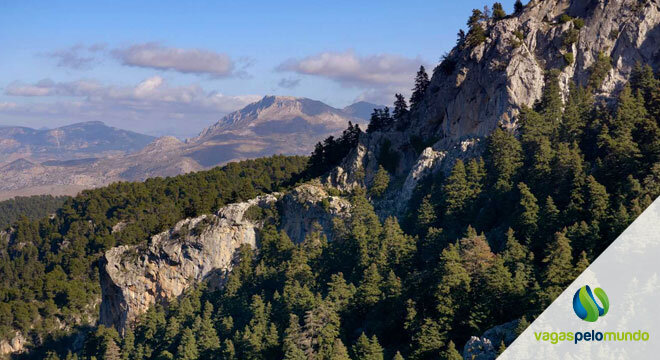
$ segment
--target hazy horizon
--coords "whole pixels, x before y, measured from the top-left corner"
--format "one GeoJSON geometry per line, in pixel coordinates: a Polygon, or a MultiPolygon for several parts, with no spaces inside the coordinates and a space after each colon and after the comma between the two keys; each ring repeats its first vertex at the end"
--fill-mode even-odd
{"type": "MultiPolygon", "coordinates": [[[[457,29],[463,28],[472,8],[483,8],[483,2],[471,0],[456,4],[412,1],[403,9],[395,2],[362,3],[340,2],[328,10],[325,5],[298,1],[237,3],[220,4],[208,2],[192,4],[169,2],[126,4],[74,2],[39,4],[20,2],[7,2],[0,16],[0,42],[4,44],[0,65],[5,70],[0,77],[0,125],[52,128],[85,121],[103,121],[107,125],[156,136],[169,135],[187,137],[218,121],[223,116],[261,98],[267,94],[306,97],[340,108],[361,100],[390,105],[396,92],[409,96],[415,71],[424,64],[430,73],[443,53],[454,47],[457,29]]],[[[513,1],[504,1],[505,9],[511,10],[513,1]]]]}

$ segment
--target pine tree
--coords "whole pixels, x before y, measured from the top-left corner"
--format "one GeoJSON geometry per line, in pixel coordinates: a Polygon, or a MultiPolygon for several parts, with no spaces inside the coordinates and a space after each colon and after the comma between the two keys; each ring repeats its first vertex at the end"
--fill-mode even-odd
{"type": "Polygon", "coordinates": [[[590,77],[588,83],[588,88],[592,91],[599,90],[612,67],[611,61],[610,57],[606,55],[601,51],[598,55],[595,61],[590,69],[591,71],[590,77]]]}
{"type": "Polygon", "coordinates": [[[484,18],[484,13],[477,9],[473,9],[472,14],[468,20],[467,24],[469,29],[466,38],[466,42],[468,46],[473,47],[478,45],[484,42],[486,37],[485,31],[481,23],[484,18]]]}
{"type": "Polygon", "coordinates": [[[177,349],[177,360],[195,360],[199,358],[199,354],[196,341],[195,336],[193,332],[190,328],[186,328],[183,332],[181,338],[180,343],[177,349]]]}
{"type": "Polygon", "coordinates": [[[488,174],[491,178],[490,182],[494,184],[495,190],[503,193],[509,191],[513,188],[513,181],[519,169],[523,163],[522,149],[519,141],[511,133],[496,127],[494,132],[489,137],[486,152],[486,162],[488,165],[488,174]]]}
{"type": "Polygon", "coordinates": [[[446,350],[443,358],[447,360],[463,360],[463,356],[458,352],[453,341],[450,341],[446,350]]]}
{"type": "Polygon", "coordinates": [[[303,339],[301,328],[299,321],[298,316],[294,314],[290,314],[289,326],[285,332],[285,337],[283,342],[284,358],[287,360],[304,360],[307,358],[304,350],[300,347],[304,340],[303,339]]]}
{"type": "Polygon", "coordinates": [[[335,339],[332,349],[332,351],[328,359],[329,360],[351,360],[348,353],[348,350],[340,339],[335,339]]]}
{"type": "Polygon", "coordinates": [[[471,277],[479,277],[483,275],[485,269],[492,265],[495,255],[493,254],[486,238],[483,234],[478,235],[475,229],[468,225],[467,233],[463,238],[459,240],[459,248],[460,254],[464,268],[467,270],[471,277]]]}
{"type": "Polygon", "coordinates": [[[180,324],[178,318],[175,316],[171,316],[168,320],[163,339],[164,343],[168,346],[172,345],[177,339],[179,335],[180,331],[180,324]]]}
{"type": "Polygon", "coordinates": [[[540,229],[543,234],[551,234],[555,230],[556,230],[559,224],[559,219],[560,211],[556,206],[552,197],[548,196],[541,210],[539,219],[540,223],[540,229]]]}
{"type": "Polygon", "coordinates": [[[500,355],[506,350],[506,345],[505,347],[504,341],[501,341],[500,345],[498,349],[497,354],[500,355]]]}
{"type": "Polygon", "coordinates": [[[641,156],[641,152],[638,145],[633,138],[633,130],[636,124],[643,122],[647,114],[642,104],[643,100],[639,97],[635,97],[632,93],[630,86],[626,85],[621,92],[618,99],[616,116],[609,125],[604,124],[598,139],[598,143],[601,153],[605,154],[602,168],[609,178],[616,179],[625,179],[626,174],[633,172],[638,165],[641,156]]]}
{"type": "Polygon", "coordinates": [[[445,214],[448,216],[455,218],[462,217],[464,214],[472,205],[475,195],[467,179],[466,169],[463,161],[459,159],[456,162],[450,174],[447,178],[443,187],[443,192],[445,196],[444,200],[445,214]]]}
{"type": "Polygon", "coordinates": [[[440,277],[436,291],[436,308],[440,316],[439,319],[441,327],[446,330],[452,329],[452,324],[462,305],[464,305],[469,295],[471,279],[469,274],[463,265],[463,261],[456,245],[451,244],[442,251],[438,273],[440,277]]]}
{"type": "Polygon", "coordinates": [[[387,266],[392,269],[399,270],[404,268],[412,262],[415,254],[416,246],[416,242],[413,237],[404,233],[395,217],[391,216],[385,220],[383,225],[382,238],[381,243],[384,249],[383,253],[386,256],[387,266]]]}
{"type": "Polygon", "coordinates": [[[119,347],[115,342],[114,340],[110,339],[106,342],[105,349],[102,359],[107,360],[121,360],[121,352],[119,347]]]}
{"type": "Polygon", "coordinates": [[[306,350],[306,355],[309,359],[315,353],[321,355],[331,353],[334,342],[339,336],[340,320],[339,316],[330,302],[321,301],[319,305],[305,313],[303,337],[306,350]]]}
{"type": "Polygon", "coordinates": [[[417,222],[417,231],[421,234],[425,233],[428,228],[436,221],[436,216],[433,204],[432,204],[430,195],[428,195],[423,198],[421,203],[418,209],[416,218],[417,222]]]}
{"type": "Polygon", "coordinates": [[[584,176],[584,163],[580,149],[576,142],[570,144],[561,142],[556,145],[555,157],[552,161],[552,185],[551,192],[556,194],[559,204],[567,204],[569,200],[569,196],[572,187],[577,178],[581,181],[584,176]]]}
{"type": "Polygon", "coordinates": [[[560,136],[563,141],[570,143],[580,140],[584,132],[593,103],[593,99],[590,92],[586,91],[583,87],[578,86],[573,82],[569,82],[569,94],[562,117],[562,121],[560,127],[560,136]]]}
{"type": "Polygon", "coordinates": [[[198,348],[201,354],[205,357],[210,357],[211,354],[216,352],[220,347],[220,340],[214,327],[212,318],[213,308],[212,304],[207,301],[204,306],[204,310],[203,317],[201,321],[199,329],[197,332],[198,343],[198,348]]]}
{"type": "Polygon", "coordinates": [[[406,117],[408,113],[408,105],[403,95],[397,93],[395,96],[394,108],[393,113],[393,117],[397,125],[397,130],[401,131],[405,129],[408,125],[407,120],[406,122],[406,117]]]}
{"type": "Polygon", "coordinates": [[[338,311],[343,311],[346,306],[350,303],[354,296],[356,292],[355,286],[352,284],[348,284],[341,273],[331,275],[331,279],[328,285],[328,293],[326,299],[332,303],[334,307],[338,311]]]}
{"type": "Polygon", "coordinates": [[[496,256],[491,266],[487,268],[482,285],[485,294],[484,298],[489,300],[486,301],[489,308],[489,321],[497,324],[507,320],[507,316],[509,316],[513,303],[513,278],[511,273],[505,265],[505,263],[501,256],[496,256]]]}
{"type": "Polygon", "coordinates": [[[529,322],[527,320],[525,316],[522,316],[517,325],[515,330],[515,334],[518,336],[524,332],[527,328],[529,326],[529,322]]]}
{"type": "Polygon", "coordinates": [[[410,105],[411,109],[416,108],[422,101],[424,97],[430,82],[427,74],[425,70],[424,66],[420,66],[415,79],[415,84],[410,100],[410,105]]]}
{"type": "Polygon", "coordinates": [[[493,19],[497,21],[506,17],[506,13],[503,8],[502,4],[498,2],[493,3],[493,8],[492,15],[493,19]]]}
{"type": "Polygon", "coordinates": [[[518,188],[520,195],[520,199],[517,214],[517,221],[519,232],[529,245],[537,229],[538,217],[539,209],[536,198],[525,184],[521,182],[518,184],[518,188]]]}
{"type": "Polygon", "coordinates": [[[376,198],[380,197],[384,193],[387,188],[389,184],[390,178],[387,171],[380,164],[378,170],[374,176],[373,182],[370,190],[370,194],[376,198]]]}
{"type": "Polygon", "coordinates": [[[519,297],[524,297],[527,292],[527,288],[533,275],[533,264],[534,254],[516,240],[513,230],[510,227],[507,233],[507,239],[504,251],[502,253],[502,258],[512,275],[512,294],[519,297]]]}
{"type": "Polygon", "coordinates": [[[547,304],[555,299],[572,280],[574,272],[573,264],[572,251],[569,239],[565,235],[565,231],[556,233],[554,242],[550,243],[546,251],[546,256],[543,260],[546,269],[544,275],[545,290],[544,291],[547,304]]]}
{"type": "Polygon", "coordinates": [[[520,111],[520,116],[519,120],[520,124],[521,139],[524,146],[529,147],[529,144],[533,144],[538,142],[540,138],[550,136],[553,131],[553,126],[552,122],[546,120],[540,113],[535,110],[523,105],[520,111]]]}
{"type": "Polygon", "coordinates": [[[587,211],[589,215],[589,218],[595,221],[601,221],[606,217],[609,206],[609,196],[604,186],[597,182],[595,178],[591,175],[587,177],[586,186],[586,203],[588,204],[587,211]]]}
{"type": "Polygon", "coordinates": [[[586,270],[589,265],[589,261],[587,257],[586,251],[582,251],[579,256],[579,258],[576,264],[575,269],[574,278],[576,278],[580,275],[586,270]]]}
{"type": "Polygon", "coordinates": [[[356,295],[361,304],[362,309],[365,310],[373,306],[381,299],[382,293],[380,287],[382,282],[382,278],[375,263],[372,263],[364,272],[360,285],[358,286],[356,295]]]}
{"type": "Polygon", "coordinates": [[[413,357],[419,359],[426,359],[439,358],[441,349],[444,345],[444,340],[446,337],[446,333],[437,322],[429,318],[425,318],[420,328],[418,333],[413,336],[413,357]]]}
{"type": "Polygon", "coordinates": [[[122,355],[122,360],[129,360],[134,350],[135,346],[135,338],[134,333],[130,327],[125,330],[125,331],[122,343],[121,351],[122,355]]]}
{"type": "Polygon", "coordinates": [[[383,349],[379,344],[377,339],[375,335],[369,340],[363,332],[353,347],[353,351],[356,360],[383,360],[383,349]]]}
{"type": "Polygon", "coordinates": [[[633,91],[637,92],[637,91],[641,92],[645,101],[646,108],[650,116],[655,119],[660,119],[660,80],[655,78],[653,70],[651,66],[647,64],[643,66],[639,63],[633,68],[630,81],[633,91]]]}
{"type": "Polygon", "coordinates": [[[405,359],[398,350],[393,358],[393,360],[405,360],[405,359]]]}
{"type": "Polygon", "coordinates": [[[222,357],[223,360],[233,360],[237,359],[235,347],[232,340],[230,339],[225,339],[223,345],[221,353],[222,357]]]}
{"type": "Polygon", "coordinates": [[[543,118],[549,122],[552,129],[556,129],[559,125],[562,117],[562,111],[563,105],[559,83],[559,72],[556,68],[548,72],[546,76],[545,84],[539,104],[537,105],[543,118]]]}

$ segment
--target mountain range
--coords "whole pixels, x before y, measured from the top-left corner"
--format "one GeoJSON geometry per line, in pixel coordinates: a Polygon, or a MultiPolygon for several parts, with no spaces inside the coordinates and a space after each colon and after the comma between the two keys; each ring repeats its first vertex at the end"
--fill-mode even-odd
{"type": "MultiPolygon", "coordinates": [[[[590,0],[532,0],[509,16],[500,8],[491,15],[474,10],[469,29],[435,69],[429,82],[418,75],[410,109],[395,117],[376,116],[366,132],[349,132],[316,148],[309,162],[299,157],[270,157],[161,180],[109,186],[81,193],[50,218],[16,224],[0,235],[6,250],[0,253],[0,293],[9,294],[0,304],[0,355],[23,351],[25,359],[68,358],[212,359],[312,358],[325,359],[495,359],[519,336],[530,336],[527,326],[660,194],[660,60],[660,7],[657,2],[590,0]],[[320,163],[322,170],[301,183],[292,181],[320,163]]],[[[137,152],[64,167],[18,159],[2,168],[17,174],[42,171],[41,179],[133,179],[194,170],[211,164],[288,149],[293,152],[360,117],[368,104],[335,109],[309,99],[268,97],[224,118],[192,139],[160,138],[137,152]]],[[[597,358],[603,351],[586,351],[579,354],[597,358]]]]}
{"type": "Polygon", "coordinates": [[[155,139],[151,136],[107,126],[103,123],[98,121],[91,121],[50,129],[34,129],[26,127],[12,126],[0,127],[0,164],[7,163],[21,158],[33,161],[40,161],[68,160],[124,154],[139,150],[155,139]]]}
{"type": "Polygon", "coordinates": [[[276,154],[308,154],[317,142],[328,136],[337,134],[347,127],[348,122],[364,125],[373,109],[381,106],[360,101],[341,110],[312,99],[283,96],[266,96],[260,100],[225,116],[216,123],[205,129],[196,137],[183,141],[170,136],[157,138],[109,127],[100,122],[81,123],[50,130],[37,130],[19,127],[8,127],[0,129],[0,191],[0,199],[21,195],[47,194],[60,195],[72,195],[83,189],[96,187],[117,181],[136,181],[158,176],[171,176],[212,167],[232,161],[276,154]]]}

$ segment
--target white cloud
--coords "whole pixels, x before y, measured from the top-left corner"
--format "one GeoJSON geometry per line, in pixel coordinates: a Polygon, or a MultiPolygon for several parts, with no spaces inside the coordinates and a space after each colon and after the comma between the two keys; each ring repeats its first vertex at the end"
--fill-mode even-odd
{"type": "Polygon", "coordinates": [[[170,70],[184,73],[203,74],[215,77],[223,77],[233,75],[235,65],[231,58],[226,54],[200,49],[186,49],[165,47],[157,43],[144,43],[133,45],[127,48],[112,50],[113,55],[124,65],[163,70],[170,70]]]}
{"type": "Polygon", "coordinates": [[[280,65],[277,69],[283,71],[291,71],[302,74],[320,76],[336,81],[345,86],[368,87],[376,85],[401,85],[412,86],[411,82],[416,72],[423,61],[419,58],[412,59],[392,54],[382,54],[366,56],[358,56],[352,49],[344,52],[325,52],[300,59],[290,59],[280,65]]]}
{"type": "Polygon", "coordinates": [[[27,104],[0,103],[0,112],[20,118],[41,119],[66,119],[68,123],[76,121],[101,120],[116,126],[154,133],[163,128],[181,128],[190,133],[200,130],[203,126],[221,118],[224,114],[241,108],[250,103],[260,99],[261,95],[248,95],[232,96],[213,91],[207,91],[196,84],[173,86],[160,76],[154,76],[144,80],[133,86],[108,86],[92,80],[82,80],[70,82],[55,82],[46,78],[34,84],[12,83],[6,90],[7,95],[26,97],[42,97],[27,104]],[[46,101],[55,97],[57,101],[46,101]],[[190,129],[191,126],[201,127],[190,129]]]}
{"type": "Polygon", "coordinates": [[[405,96],[409,96],[413,85],[415,75],[421,65],[426,65],[420,57],[409,58],[394,54],[379,54],[364,56],[357,55],[352,49],[342,52],[324,52],[299,59],[289,59],[275,68],[279,71],[288,71],[300,74],[320,77],[332,80],[345,87],[359,88],[363,90],[362,94],[356,99],[378,103],[388,104],[392,103],[395,93],[401,93],[405,96]]]}

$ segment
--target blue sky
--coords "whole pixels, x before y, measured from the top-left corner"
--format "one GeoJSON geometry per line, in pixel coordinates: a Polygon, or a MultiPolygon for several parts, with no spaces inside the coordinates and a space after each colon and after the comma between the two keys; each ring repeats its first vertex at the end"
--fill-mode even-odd
{"type": "MultiPolygon", "coordinates": [[[[333,106],[342,107],[358,100],[386,103],[396,91],[405,92],[411,87],[415,69],[420,65],[435,66],[440,56],[454,45],[458,29],[463,28],[472,8],[482,8],[487,3],[479,1],[300,1],[12,1],[0,0],[0,125],[21,125],[35,127],[53,127],[80,121],[100,120],[114,126],[157,135],[190,136],[225,115],[266,94],[303,96],[321,100],[333,106]]],[[[503,1],[505,9],[510,12],[514,1],[503,1]]]]}

